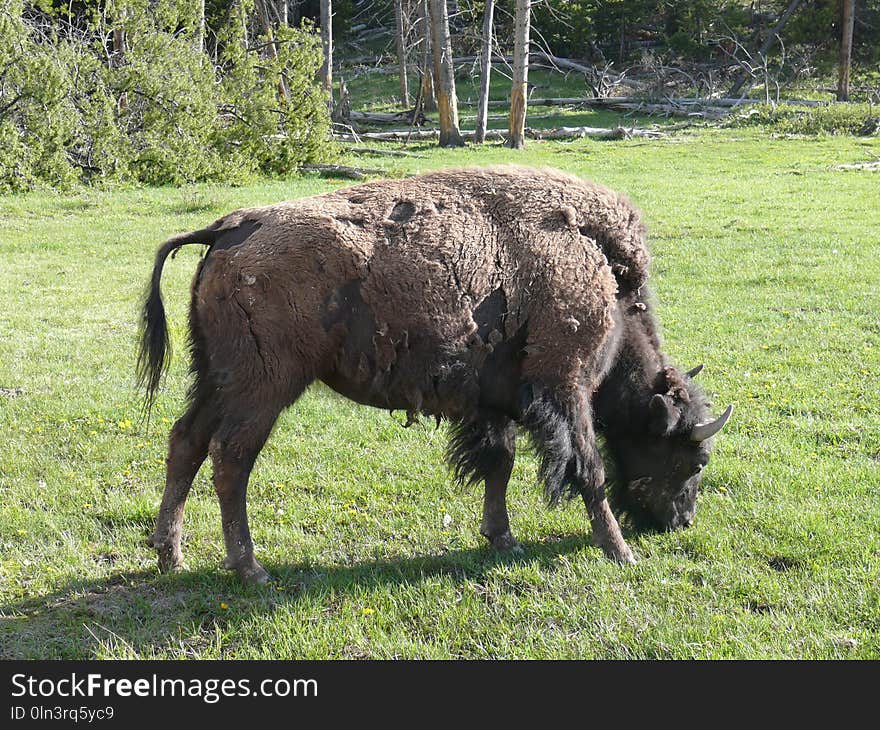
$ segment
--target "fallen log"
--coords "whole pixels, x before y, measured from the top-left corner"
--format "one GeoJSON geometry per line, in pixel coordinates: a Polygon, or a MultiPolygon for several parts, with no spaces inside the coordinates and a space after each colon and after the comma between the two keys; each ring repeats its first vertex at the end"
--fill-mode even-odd
{"type": "Polygon", "coordinates": [[[535,57],[539,59],[544,60],[554,66],[578,72],[588,76],[596,71],[595,67],[590,67],[566,58],[556,56],[542,52],[534,52],[530,54],[530,58],[535,57]]]}
{"type": "MultiPolygon", "coordinates": [[[[552,119],[559,119],[559,114],[548,113],[546,114],[528,114],[528,120],[530,121],[552,119]]],[[[508,122],[509,118],[509,114],[492,114],[487,116],[487,122],[508,122]]],[[[460,123],[467,123],[475,121],[476,115],[464,114],[460,116],[460,123]]]]}
{"type": "Polygon", "coordinates": [[[421,109],[412,109],[399,112],[361,112],[353,111],[349,113],[348,120],[371,124],[410,124],[419,125],[424,124],[427,120],[421,109]]]}
{"type": "Polygon", "coordinates": [[[353,146],[348,148],[351,152],[361,154],[367,154],[402,157],[419,158],[424,158],[424,155],[417,154],[400,150],[353,146]]]}
{"type": "Polygon", "coordinates": [[[876,171],[880,172],[880,160],[876,161],[835,165],[830,169],[837,170],[859,170],[876,171]]]}
{"type": "MultiPolygon", "coordinates": [[[[439,139],[439,129],[409,129],[407,130],[392,130],[380,132],[364,132],[359,134],[356,140],[353,135],[345,134],[334,134],[335,138],[341,141],[358,141],[363,140],[386,141],[415,141],[439,139]]],[[[461,135],[465,136],[464,131],[461,135]]]]}
{"type": "MultiPolygon", "coordinates": [[[[704,107],[733,107],[744,105],[762,104],[765,100],[750,98],[741,99],[729,98],[700,98],[682,97],[668,98],[663,100],[646,97],[561,97],[559,98],[531,98],[527,101],[530,107],[539,106],[583,106],[613,109],[616,105],[633,104],[657,104],[704,107]]],[[[799,106],[819,106],[825,103],[820,101],[796,99],[785,99],[778,102],[779,104],[799,106]]],[[[509,100],[489,100],[489,106],[504,106],[509,105],[509,100]]],[[[478,102],[467,100],[459,100],[459,106],[476,106],[478,102]]]]}
{"type": "MultiPolygon", "coordinates": [[[[586,75],[596,73],[596,68],[568,58],[560,57],[542,52],[530,52],[529,57],[529,67],[542,67],[560,70],[574,71],[586,75]]],[[[619,84],[634,86],[640,86],[641,82],[624,78],[621,74],[607,73],[608,80],[612,85],[619,84]]],[[[453,67],[459,67],[478,62],[481,57],[476,55],[453,57],[453,67]]],[[[372,71],[379,74],[391,74],[398,73],[400,69],[389,66],[380,66],[372,64],[366,64],[371,66],[372,71]]],[[[513,63],[513,55],[492,54],[492,62],[509,65],[513,63]]],[[[352,60],[348,65],[355,65],[355,61],[366,60],[361,58],[352,60]]]]}
{"type": "MultiPolygon", "coordinates": [[[[533,51],[529,53],[529,60],[530,66],[537,62],[543,61],[551,65],[551,67],[562,68],[581,73],[586,75],[594,73],[596,69],[592,67],[568,58],[560,57],[538,51],[533,51]]],[[[480,59],[480,56],[472,55],[468,56],[453,57],[453,64],[456,65],[474,63],[480,59]]],[[[513,55],[507,55],[493,54],[492,59],[493,63],[500,63],[513,64],[513,55]]],[[[611,80],[616,80],[614,74],[609,74],[611,80]]]]}
{"type": "MultiPolygon", "coordinates": [[[[537,140],[576,139],[586,137],[601,139],[626,139],[635,137],[658,138],[666,136],[665,132],[658,130],[619,126],[612,128],[584,127],[562,127],[546,130],[526,128],[525,133],[526,137],[537,140]]],[[[419,141],[439,139],[439,129],[419,129],[417,130],[393,130],[381,132],[366,132],[359,135],[361,139],[381,141],[419,141]]],[[[486,130],[486,140],[503,141],[507,139],[507,130],[486,130]]],[[[460,133],[465,140],[472,141],[475,133],[470,130],[464,130],[460,133]]],[[[335,135],[342,141],[355,141],[351,135],[335,135]]]]}
{"type": "Polygon", "coordinates": [[[634,137],[658,138],[666,136],[663,131],[637,128],[630,128],[619,126],[614,128],[578,127],[563,127],[550,130],[529,130],[529,136],[535,139],[553,140],[562,139],[574,139],[584,137],[603,139],[626,139],[634,137]]]}
{"type": "MultiPolygon", "coordinates": [[[[590,98],[582,97],[565,97],[561,98],[532,98],[528,99],[528,107],[541,106],[571,106],[582,105],[592,100],[590,98]]],[[[490,107],[509,106],[509,100],[490,100],[488,103],[490,107]]],[[[460,100],[458,105],[471,107],[477,106],[477,102],[468,100],[460,100]]]]}
{"type": "MultiPolygon", "coordinates": [[[[615,111],[640,113],[646,115],[696,117],[712,119],[718,119],[728,115],[731,109],[721,106],[717,107],[705,106],[694,104],[678,105],[674,103],[663,104],[659,103],[648,103],[642,100],[603,99],[581,98],[539,99],[533,99],[528,102],[530,110],[539,107],[565,106],[576,108],[600,108],[615,111]]],[[[505,101],[489,101],[489,107],[501,107],[510,104],[505,101]]],[[[529,119],[543,118],[556,115],[542,115],[538,116],[530,114],[529,119]]],[[[463,106],[471,106],[471,103],[459,102],[463,106]]]]}
{"type": "Polygon", "coordinates": [[[318,164],[305,164],[300,167],[300,170],[318,172],[324,177],[340,177],[355,180],[364,180],[367,176],[374,175],[379,175],[384,176],[389,173],[385,170],[364,168],[342,165],[318,164]]]}

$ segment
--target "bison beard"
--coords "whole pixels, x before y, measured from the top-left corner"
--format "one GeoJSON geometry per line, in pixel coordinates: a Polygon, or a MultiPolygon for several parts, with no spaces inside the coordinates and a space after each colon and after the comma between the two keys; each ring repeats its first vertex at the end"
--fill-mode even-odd
{"type": "Polygon", "coordinates": [[[210,246],[193,279],[190,321],[193,382],[188,410],[171,431],[165,490],[153,539],[163,571],[182,565],[180,542],[184,505],[193,477],[209,454],[212,458],[229,568],[250,582],[269,578],[254,557],[246,513],[246,490],[251,469],[277,418],[316,378],[359,403],[448,419],[452,423],[448,457],[458,482],[485,485],[482,532],[497,549],[516,547],[506,509],[506,490],[514,460],[516,425],[527,431],[541,459],[540,474],[549,503],[580,494],[587,506],[595,542],[615,561],[634,562],[604,495],[605,470],[595,441],[594,412],[624,481],[640,487],[631,494],[669,528],[691,519],[696,492],[687,460],[705,461],[706,446],[694,447],[687,433],[710,434],[721,426],[703,423],[707,408],[689,378],[684,389],[668,386],[673,373],[660,349],[652,315],[641,300],[649,259],[639,215],[623,196],[557,171],[505,167],[444,171],[405,180],[370,183],[288,203],[233,212],[204,229],[172,238],[158,250],[146,303],[138,371],[151,407],[168,356],[168,336],[160,290],[161,271],[169,254],[185,244],[210,246]],[[652,412],[660,401],[668,421],[658,431],[652,412]],[[626,455],[647,452],[663,454],[652,463],[626,455]]]}

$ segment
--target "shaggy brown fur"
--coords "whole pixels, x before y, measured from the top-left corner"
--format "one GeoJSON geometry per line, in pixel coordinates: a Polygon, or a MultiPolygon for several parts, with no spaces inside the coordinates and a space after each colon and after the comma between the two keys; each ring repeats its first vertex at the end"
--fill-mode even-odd
{"type": "MultiPolygon", "coordinates": [[[[618,289],[607,263],[615,267],[622,289],[637,289],[646,281],[648,264],[643,228],[633,207],[618,194],[559,172],[507,167],[440,172],[406,180],[376,182],[269,207],[236,211],[211,226],[220,234],[246,228],[252,231],[245,243],[211,251],[193,291],[204,341],[223,341],[231,319],[240,321],[252,341],[238,342],[234,352],[220,352],[220,368],[245,365],[254,375],[295,384],[326,376],[343,387],[358,386],[350,395],[373,405],[458,417],[462,408],[436,392],[430,381],[464,362],[475,367],[494,340],[510,338],[528,321],[525,374],[574,385],[598,352],[610,328],[610,310],[618,289]],[[358,297],[375,324],[372,342],[353,342],[348,310],[358,297]],[[502,292],[507,306],[500,322],[479,323],[474,312],[495,292],[502,292]],[[424,368],[426,355],[436,362],[420,387],[412,387],[410,372],[398,383],[393,371],[424,368]],[[287,331],[296,337],[281,339],[276,334],[287,331]]],[[[467,404],[477,398],[476,383],[454,383],[460,400],[467,404]]]]}
{"type": "Polygon", "coordinates": [[[558,171],[500,167],[441,171],[409,179],[369,183],[305,199],[235,211],[205,229],[173,238],[159,250],[148,302],[140,371],[152,399],[164,364],[167,339],[158,285],[164,260],[171,251],[190,242],[211,245],[193,280],[190,321],[195,379],[190,410],[172,430],[166,491],[154,539],[163,568],[177,566],[183,505],[193,474],[209,451],[213,457],[227,545],[227,564],[250,581],[266,578],[253,556],[243,502],[249,471],[278,414],[316,378],[363,404],[447,418],[458,424],[451,452],[461,478],[488,482],[484,527],[499,544],[507,544],[506,513],[493,524],[491,514],[500,513],[512,461],[513,421],[525,425],[545,457],[542,471],[551,499],[567,488],[584,496],[593,521],[594,537],[616,560],[633,560],[601,491],[604,475],[593,432],[590,400],[609,364],[617,301],[633,299],[647,278],[649,260],[639,215],[622,195],[558,171]]]}

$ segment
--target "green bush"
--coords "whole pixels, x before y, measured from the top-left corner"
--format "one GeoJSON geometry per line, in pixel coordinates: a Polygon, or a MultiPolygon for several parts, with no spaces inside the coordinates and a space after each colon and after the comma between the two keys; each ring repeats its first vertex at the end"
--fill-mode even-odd
{"type": "Polygon", "coordinates": [[[243,2],[238,7],[220,40],[223,48],[221,63],[226,70],[220,86],[221,105],[224,123],[215,133],[218,146],[234,157],[243,169],[273,173],[283,173],[305,162],[332,156],[334,151],[330,149],[330,122],[325,94],[315,80],[322,61],[321,39],[310,29],[280,28],[276,40],[278,58],[262,58],[246,50],[233,39],[241,23],[240,13],[247,9],[243,2]]]}
{"type": "Polygon", "coordinates": [[[35,45],[21,16],[21,2],[7,0],[0,8],[0,141],[0,189],[20,189],[32,187],[41,180],[57,185],[69,183],[76,176],[66,158],[65,150],[75,131],[77,119],[67,100],[73,81],[64,63],[64,49],[60,47],[58,57],[41,51],[35,45]]]}
{"type": "Polygon", "coordinates": [[[327,103],[315,76],[321,61],[320,41],[311,29],[279,29],[277,58],[268,57],[266,38],[259,38],[247,49],[241,36],[242,13],[251,12],[251,2],[237,3],[219,35],[217,68],[194,40],[191,4],[170,0],[158,4],[135,0],[108,5],[106,15],[68,17],[51,9],[38,11],[19,0],[0,0],[0,192],[21,191],[43,186],[64,187],[81,182],[130,181],[152,184],[172,184],[208,180],[241,181],[256,173],[284,174],[307,162],[334,157],[327,103]],[[125,48],[115,54],[110,40],[113,28],[125,28],[125,48]],[[285,90],[282,95],[278,81],[283,77],[285,90]]]}
{"type": "Polygon", "coordinates": [[[875,121],[880,115],[880,107],[868,104],[835,103],[811,107],[803,107],[781,104],[763,104],[751,107],[746,111],[731,117],[727,123],[736,126],[759,125],[769,127],[781,133],[809,135],[834,134],[872,134],[877,126],[875,121]]]}

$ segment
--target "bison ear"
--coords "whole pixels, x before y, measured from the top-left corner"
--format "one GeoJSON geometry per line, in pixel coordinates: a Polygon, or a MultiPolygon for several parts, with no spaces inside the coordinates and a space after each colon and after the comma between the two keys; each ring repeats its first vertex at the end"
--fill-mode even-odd
{"type": "Polygon", "coordinates": [[[651,431],[659,435],[665,435],[671,432],[677,423],[680,416],[680,411],[673,403],[670,397],[660,394],[655,394],[651,399],[649,405],[649,419],[648,424],[651,431]]]}

